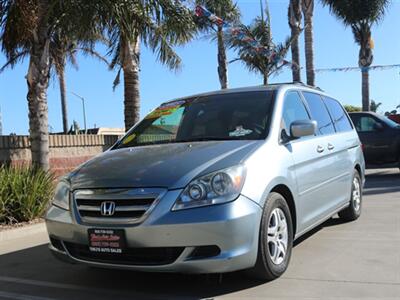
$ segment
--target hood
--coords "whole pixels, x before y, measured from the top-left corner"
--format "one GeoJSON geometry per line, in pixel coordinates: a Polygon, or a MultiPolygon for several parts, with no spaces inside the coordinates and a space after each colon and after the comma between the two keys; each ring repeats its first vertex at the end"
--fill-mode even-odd
{"type": "Polygon", "coordinates": [[[261,141],[210,141],[208,142],[178,143],[137,147],[108,151],[90,160],[70,175],[72,190],[90,188],[117,188],[156,187],[172,189],[184,188],[194,177],[235,165],[240,163],[262,143],[261,141]]]}

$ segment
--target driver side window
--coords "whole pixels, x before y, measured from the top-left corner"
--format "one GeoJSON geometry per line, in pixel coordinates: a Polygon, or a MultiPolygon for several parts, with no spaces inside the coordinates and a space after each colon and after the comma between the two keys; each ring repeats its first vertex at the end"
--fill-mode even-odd
{"type": "Polygon", "coordinates": [[[382,126],[382,123],[371,117],[367,116],[363,116],[359,118],[355,125],[358,132],[374,132],[379,131],[376,129],[380,126],[382,126]]]}
{"type": "Polygon", "coordinates": [[[300,96],[297,91],[291,91],[293,92],[288,92],[285,96],[284,104],[283,108],[282,125],[282,129],[285,130],[286,135],[289,136],[291,135],[290,130],[290,126],[294,121],[303,120],[309,120],[310,118],[308,113],[300,96]]]}

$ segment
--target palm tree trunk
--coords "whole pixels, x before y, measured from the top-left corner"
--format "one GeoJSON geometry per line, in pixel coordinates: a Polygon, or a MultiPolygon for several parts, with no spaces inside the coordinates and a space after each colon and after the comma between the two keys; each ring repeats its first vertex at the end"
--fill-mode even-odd
{"type": "Polygon", "coordinates": [[[292,73],[293,81],[301,81],[300,67],[300,57],[299,42],[298,38],[300,33],[301,15],[301,9],[299,0],[291,0],[289,6],[289,25],[291,29],[291,51],[293,64],[292,65],[292,73]]]}
{"type": "Polygon", "coordinates": [[[314,4],[314,0],[303,0],[303,10],[305,22],[305,48],[306,64],[307,84],[311,86],[315,86],[315,73],[314,66],[313,31],[313,18],[314,4]]]}
{"type": "Polygon", "coordinates": [[[64,134],[67,134],[69,129],[68,122],[67,100],[66,90],[65,69],[65,63],[60,69],[58,72],[58,76],[60,89],[61,105],[62,110],[62,114],[63,130],[64,134]]]}
{"type": "Polygon", "coordinates": [[[223,31],[221,26],[219,26],[218,29],[217,33],[218,49],[218,72],[221,89],[227,89],[228,87],[228,76],[227,61],[225,44],[223,38],[223,31]]]}
{"type": "Polygon", "coordinates": [[[355,35],[356,39],[358,38],[360,46],[359,57],[359,67],[361,67],[362,79],[362,111],[370,111],[370,106],[369,83],[369,68],[373,61],[373,54],[371,46],[371,31],[370,24],[365,22],[358,26],[353,26],[352,28],[355,35]]]}
{"type": "Polygon", "coordinates": [[[135,42],[130,43],[130,42],[126,40],[122,40],[121,43],[123,54],[122,56],[123,60],[123,64],[122,66],[124,74],[124,109],[125,125],[125,129],[128,130],[140,120],[140,83],[139,79],[140,61],[140,39],[138,36],[135,42]]]}
{"type": "Polygon", "coordinates": [[[362,73],[362,110],[365,111],[370,111],[370,107],[369,88],[369,73],[368,69],[366,70],[362,70],[361,75],[362,73]]]}
{"type": "Polygon", "coordinates": [[[268,85],[268,76],[269,75],[265,74],[263,76],[263,83],[264,85],[268,85]]]}
{"type": "Polygon", "coordinates": [[[49,49],[50,41],[48,33],[47,19],[45,15],[49,8],[49,1],[43,0],[38,2],[38,12],[39,24],[33,33],[34,38],[30,53],[30,59],[28,71],[26,78],[28,87],[28,92],[27,96],[29,115],[30,139],[31,144],[32,164],[45,170],[49,170],[49,143],[48,120],[47,87],[48,88],[50,76],[50,58],[49,49]]]}

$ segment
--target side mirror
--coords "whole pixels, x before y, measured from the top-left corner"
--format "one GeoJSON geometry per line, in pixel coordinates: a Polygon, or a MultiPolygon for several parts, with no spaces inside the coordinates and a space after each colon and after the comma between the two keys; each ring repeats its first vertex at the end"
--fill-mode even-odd
{"type": "Polygon", "coordinates": [[[290,129],[291,137],[295,138],[299,138],[301,137],[315,135],[315,134],[317,130],[317,122],[313,120],[296,120],[298,121],[294,121],[290,126],[290,129]]]}

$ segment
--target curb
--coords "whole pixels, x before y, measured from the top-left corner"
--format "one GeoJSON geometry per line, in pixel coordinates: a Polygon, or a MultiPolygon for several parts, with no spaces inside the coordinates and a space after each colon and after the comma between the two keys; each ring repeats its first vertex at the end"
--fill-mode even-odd
{"type": "Polygon", "coordinates": [[[1,231],[0,232],[0,242],[5,242],[23,238],[25,237],[29,237],[36,234],[45,234],[47,231],[46,226],[44,222],[36,224],[30,225],[29,225],[18,228],[1,231]]]}

